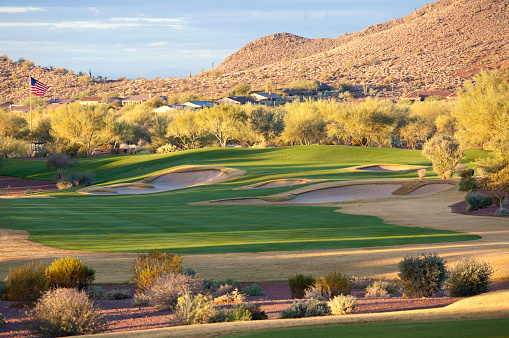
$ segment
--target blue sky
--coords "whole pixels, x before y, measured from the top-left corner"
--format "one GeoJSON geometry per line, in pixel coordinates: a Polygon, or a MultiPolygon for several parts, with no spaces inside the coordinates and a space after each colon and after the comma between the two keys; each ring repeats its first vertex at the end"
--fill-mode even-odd
{"type": "Polygon", "coordinates": [[[0,5],[0,54],[6,54],[15,61],[21,57],[32,60],[36,65],[60,67],[86,72],[91,69],[93,75],[114,78],[125,76],[130,78],[184,76],[199,73],[202,67],[206,70],[218,65],[228,56],[255,39],[278,32],[287,32],[310,38],[330,38],[361,30],[371,25],[403,16],[432,1],[410,0],[358,0],[354,1],[330,0],[282,0],[235,1],[225,0],[206,1],[202,0],[173,1],[147,0],[143,1],[123,0],[80,1],[75,3],[69,0],[21,1],[1,0],[0,5]]]}

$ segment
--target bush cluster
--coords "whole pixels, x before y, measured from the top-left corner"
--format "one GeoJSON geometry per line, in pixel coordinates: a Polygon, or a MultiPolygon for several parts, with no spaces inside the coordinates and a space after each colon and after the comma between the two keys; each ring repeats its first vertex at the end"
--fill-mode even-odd
{"type": "Polygon", "coordinates": [[[465,198],[468,204],[467,209],[468,212],[475,211],[492,205],[493,201],[492,197],[483,195],[481,194],[476,193],[472,194],[468,194],[465,198]]]}
{"type": "Polygon", "coordinates": [[[488,291],[488,287],[491,280],[490,279],[494,271],[492,267],[486,262],[477,260],[470,258],[465,258],[457,263],[450,271],[450,275],[446,283],[448,291],[448,295],[451,297],[463,297],[476,295],[488,291]]]}
{"type": "Polygon", "coordinates": [[[86,266],[77,258],[65,257],[54,261],[46,270],[46,275],[51,286],[55,288],[57,287],[64,288],[76,288],[80,290],[88,288],[95,278],[95,270],[86,266]]]}
{"type": "Polygon", "coordinates": [[[356,297],[349,295],[339,295],[329,300],[328,304],[333,315],[342,315],[352,313],[355,308],[356,301],[356,297]]]}
{"type": "Polygon", "coordinates": [[[395,285],[387,281],[376,281],[366,288],[365,297],[365,298],[369,299],[380,298],[390,298],[391,296],[396,294],[397,290],[395,285]]]}
{"type": "Polygon", "coordinates": [[[160,310],[165,310],[170,309],[176,305],[180,295],[186,293],[194,295],[199,293],[203,288],[203,280],[179,273],[170,272],[170,273],[159,276],[146,292],[146,294],[150,300],[150,304],[160,310]]]}
{"type": "Polygon", "coordinates": [[[208,323],[214,312],[214,304],[211,297],[200,294],[194,295],[186,292],[178,298],[177,303],[173,309],[177,322],[183,325],[190,325],[208,323]]]}
{"type": "Polygon", "coordinates": [[[316,278],[314,287],[317,289],[321,296],[327,299],[333,298],[335,296],[343,294],[346,295],[350,294],[353,288],[353,284],[352,283],[347,276],[342,274],[338,271],[328,273],[326,276],[316,278]]]}
{"type": "Polygon", "coordinates": [[[311,300],[299,302],[294,302],[289,308],[282,311],[280,317],[281,319],[296,318],[323,316],[329,315],[332,312],[327,302],[316,299],[311,299],[311,300]]]}
{"type": "Polygon", "coordinates": [[[244,287],[241,291],[240,293],[246,296],[263,296],[264,294],[263,290],[261,287],[256,284],[252,284],[252,285],[244,287]]]}
{"type": "Polygon", "coordinates": [[[398,277],[404,291],[404,294],[413,297],[431,297],[439,290],[446,277],[446,270],[443,259],[434,254],[424,254],[417,256],[406,256],[399,264],[399,270],[398,277]]]}
{"type": "Polygon", "coordinates": [[[39,262],[39,264],[32,262],[31,263],[16,267],[13,269],[9,269],[8,279],[3,297],[4,300],[17,302],[26,305],[30,305],[37,301],[49,287],[48,280],[45,273],[46,268],[43,262],[39,262]]]}
{"type": "Polygon", "coordinates": [[[81,187],[90,186],[94,184],[95,180],[95,176],[93,173],[89,172],[86,173],[76,172],[64,178],[57,182],[57,186],[60,190],[65,189],[72,187],[81,187]]]}
{"type": "Polygon", "coordinates": [[[94,334],[102,331],[106,329],[106,321],[99,312],[93,305],[85,292],[67,288],[58,288],[47,292],[40,301],[36,305],[33,310],[27,313],[29,321],[28,325],[33,333],[46,337],[57,337],[75,335],[94,334]]]}
{"type": "Polygon", "coordinates": [[[133,264],[132,271],[134,275],[132,279],[138,288],[137,292],[138,294],[143,293],[148,290],[158,277],[172,272],[175,273],[181,273],[183,269],[182,266],[182,257],[177,254],[162,252],[155,250],[153,250],[148,253],[140,253],[133,264]]]}
{"type": "Polygon", "coordinates": [[[315,279],[313,276],[309,275],[298,274],[289,278],[288,281],[292,298],[300,299],[304,298],[306,290],[315,284],[315,279]]]}

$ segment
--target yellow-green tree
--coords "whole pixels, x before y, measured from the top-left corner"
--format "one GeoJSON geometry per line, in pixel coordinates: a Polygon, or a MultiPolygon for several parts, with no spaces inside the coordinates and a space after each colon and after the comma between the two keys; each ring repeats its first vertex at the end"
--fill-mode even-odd
{"type": "Polygon", "coordinates": [[[197,117],[198,122],[206,132],[215,136],[219,142],[221,147],[226,147],[227,142],[235,139],[240,140],[244,137],[243,136],[249,129],[246,124],[247,120],[247,116],[239,107],[231,105],[223,105],[202,109],[199,113],[197,117]]]}
{"type": "Polygon", "coordinates": [[[445,178],[448,171],[453,171],[455,167],[464,156],[463,148],[461,146],[458,140],[453,137],[443,134],[437,134],[423,144],[423,155],[427,157],[432,163],[433,168],[436,174],[445,178]]]}

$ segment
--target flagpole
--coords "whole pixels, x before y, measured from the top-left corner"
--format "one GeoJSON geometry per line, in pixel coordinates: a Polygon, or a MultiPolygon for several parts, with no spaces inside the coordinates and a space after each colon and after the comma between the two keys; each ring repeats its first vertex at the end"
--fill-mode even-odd
{"type": "Polygon", "coordinates": [[[29,75],[30,86],[29,97],[29,106],[30,104],[29,110],[30,128],[30,157],[32,157],[33,153],[33,140],[32,121],[32,112],[31,93],[31,75],[29,75]]]}

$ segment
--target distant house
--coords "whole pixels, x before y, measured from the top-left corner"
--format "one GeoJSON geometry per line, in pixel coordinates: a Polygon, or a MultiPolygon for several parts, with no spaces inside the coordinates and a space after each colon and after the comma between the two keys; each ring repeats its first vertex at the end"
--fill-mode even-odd
{"type": "Polygon", "coordinates": [[[0,107],[9,108],[12,104],[12,102],[0,102],[0,107]]]}
{"type": "Polygon", "coordinates": [[[50,100],[48,105],[46,108],[53,110],[61,106],[67,105],[77,100],[76,98],[71,98],[63,99],[59,98],[55,98],[50,100]]]}
{"type": "Polygon", "coordinates": [[[283,88],[281,90],[286,97],[287,100],[291,100],[300,99],[304,96],[304,92],[299,90],[283,88]]]}
{"type": "Polygon", "coordinates": [[[218,99],[218,103],[223,104],[230,104],[243,105],[249,103],[257,103],[253,99],[242,96],[236,96],[232,97],[226,97],[219,100],[218,99]]]}
{"type": "Polygon", "coordinates": [[[333,89],[332,88],[330,85],[324,83],[320,83],[317,90],[319,92],[329,91],[333,89]]]}
{"type": "Polygon", "coordinates": [[[432,90],[428,91],[415,91],[402,96],[401,99],[408,99],[414,101],[422,101],[429,97],[435,96],[437,97],[441,97],[448,100],[452,100],[457,98],[457,94],[447,91],[432,90]]]}
{"type": "Polygon", "coordinates": [[[85,105],[95,105],[99,104],[103,102],[103,98],[101,97],[85,97],[80,100],[80,104],[85,105]]]}
{"type": "Polygon", "coordinates": [[[252,94],[251,92],[251,96],[255,101],[260,102],[274,102],[282,100],[282,96],[278,94],[274,93],[266,92],[253,92],[252,94]]]}
{"type": "Polygon", "coordinates": [[[171,111],[177,109],[183,109],[187,107],[185,105],[173,104],[175,105],[170,105],[164,106],[154,109],[154,112],[159,113],[161,113],[171,111]]]}
{"type": "Polygon", "coordinates": [[[149,94],[150,95],[146,95],[130,96],[123,99],[122,100],[122,105],[130,105],[141,104],[147,101],[153,97],[149,94]]]}
{"type": "Polygon", "coordinates": [[[186,105],[184,106],[191,108],[197,109],[201,109],[207,107],[211,107],[215,105],[213,102],[207,101],[190,101],[183,104],[186,105]]]}

